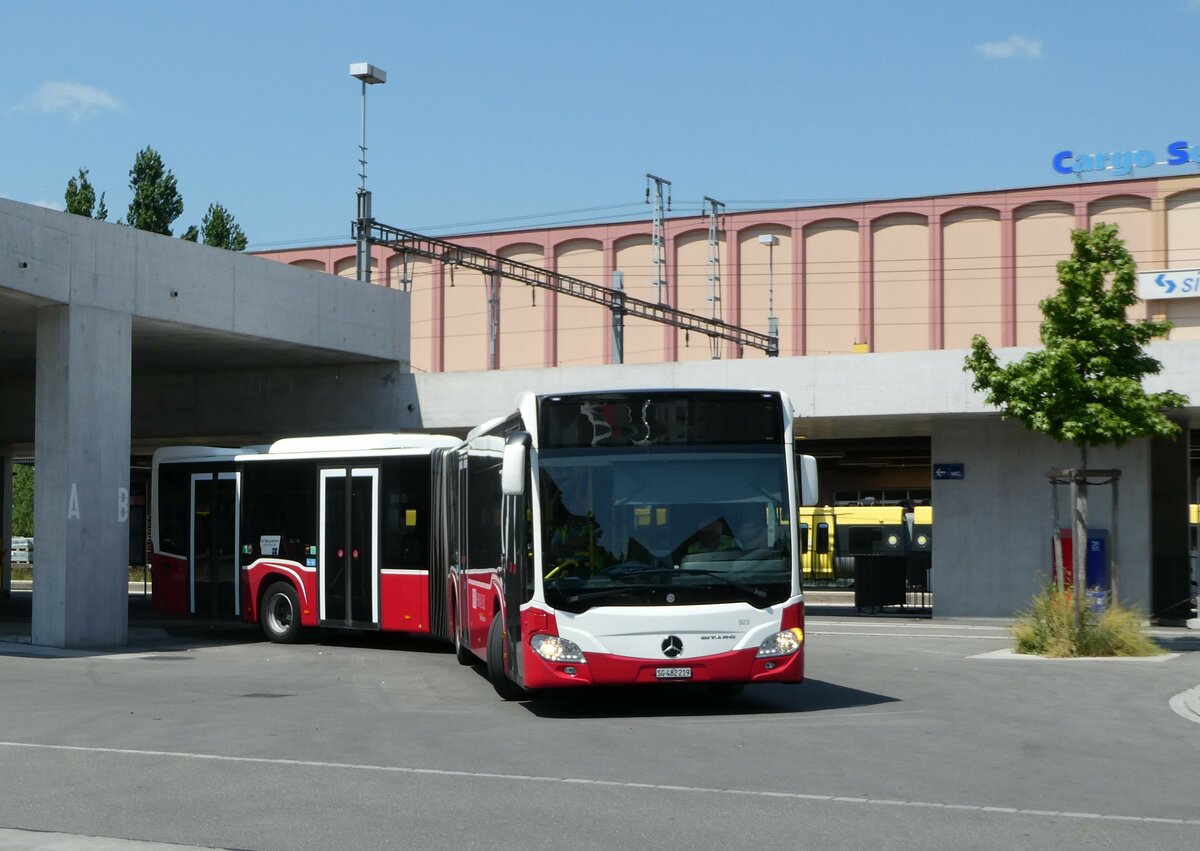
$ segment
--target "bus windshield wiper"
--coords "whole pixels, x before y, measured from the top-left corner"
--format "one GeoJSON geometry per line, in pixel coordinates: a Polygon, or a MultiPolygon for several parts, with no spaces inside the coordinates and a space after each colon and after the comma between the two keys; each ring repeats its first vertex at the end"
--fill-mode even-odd
{"type": "Polygon", "coordinates": [[[604,588],[576,593],[566,597],[566,603],[571,604],[589,602],[611,596],[620,596],[627,595],[632,592],[660,590],[662,586],[630,583],[613,584],[604,588]]]}
{"type": "Polygon", "coordinates": [[[761,600],[768,596],[766,592],[760,588],[743,583],[733,579],[721,572],[691,567],[673,567],[671,568],[651,568],[631,570],[624,574],[629,576],[668,575],[701,575],[715,578],[754,599],[761,600]]]}

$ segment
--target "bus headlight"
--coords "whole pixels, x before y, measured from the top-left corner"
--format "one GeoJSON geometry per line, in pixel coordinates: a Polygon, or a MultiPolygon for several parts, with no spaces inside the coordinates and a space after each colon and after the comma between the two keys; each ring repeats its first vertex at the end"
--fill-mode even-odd
{"type": "Polygon", "coordinates": [[[776,657],[793,655],[800,650],[803,644],[804,636],[803,630],[799,628],[792,628],[777,633],[764,640],[757,651],[756,658],[776,657]]]}
{"type": "Polygon", "coordinates": [[[573,642],[559,636],[543,634],[536,634],[530,638],[530,647],[542,658],[551,662],[586,662],[583,652],[579,646],[573,642]]]}

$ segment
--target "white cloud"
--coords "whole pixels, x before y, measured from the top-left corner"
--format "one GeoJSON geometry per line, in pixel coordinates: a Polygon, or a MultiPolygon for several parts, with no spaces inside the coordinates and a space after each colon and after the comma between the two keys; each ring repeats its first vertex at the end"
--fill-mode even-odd
{"type": "Polygon", "coordinates": [[[1006,59],[1015,57],[1030,59],[1040,58],[1042,51],[1042,41],[1035,39],[1030,39],[1017,35],[1012,35],[1007,40],[992,42],[986,42],[975,46],[975,50],[988,59],[1006,59]]]}
{"type": "Polygon", "coordinates": [[[76,121],[89,118],[102,111],[123,111],[125,107],[120,100],[101,90],[83,84],[55,81],[44,83],[32,94],[19,104],[18,108],[46,113],[65,113],[76,121]]]}

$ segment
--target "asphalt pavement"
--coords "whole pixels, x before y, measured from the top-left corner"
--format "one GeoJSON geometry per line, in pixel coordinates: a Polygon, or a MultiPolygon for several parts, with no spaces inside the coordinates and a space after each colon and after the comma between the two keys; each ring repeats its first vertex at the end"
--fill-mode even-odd
{"type": "Polygon", "coordinates": [[[851,606],[816,605],[807,622],[806,682],[797,686],[749,686],[740,697],[720,701],[695,688],[602,689],[515,703],[499,701],[479,669],[459,667],[448,648],[427,639],[364,633],[314,633],[304,644],[265,644],[251,624],[176,621],[131,597],[130,646],[112,651],[62,650],[28,644],[27,600],[11,599],[0,611],[0,849],[246,848],[682,848],[1193,849],[1200,843],[1200,635],[1186,630],[1153,630],[1169,655],[1152,660],[1047,660],[1012,656],[1005,621],[856,617],[851,606]]]}

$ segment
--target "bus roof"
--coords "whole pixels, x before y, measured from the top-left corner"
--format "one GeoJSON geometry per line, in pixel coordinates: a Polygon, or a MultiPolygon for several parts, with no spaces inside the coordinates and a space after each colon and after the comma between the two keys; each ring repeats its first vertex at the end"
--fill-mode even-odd
{"type": "Polygon", "coordinates": [[[207,461],[233,460],[237,456],[255,453],[262,450],[258,447],[244,447],[240,448],[201,446],[170,446],[157,449],[153,454],[153,464],[164,462],[207,461]]]}
{"type": "Polygon", "coordinates": [[[429,449],[457,446],[462,442],[460,438],[446,435],[415,433],[379,433],[309,437],[287,438],[272,443],[266,455],[270,456],[287,455],[316,455],[369,452],[386,450],[429,449]]]}

